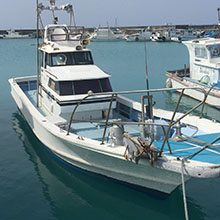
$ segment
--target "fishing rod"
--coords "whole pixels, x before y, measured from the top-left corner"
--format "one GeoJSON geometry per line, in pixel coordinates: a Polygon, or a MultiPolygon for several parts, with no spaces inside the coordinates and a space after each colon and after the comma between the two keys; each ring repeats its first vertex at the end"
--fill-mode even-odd
{"type": "MultiPolygon", "coordinates": [[[[144,37],[144,48],[145,60],[145,64],[146,80],[146,84],[147,90],[149,90],[149,77],[148,71],[147,60],[147,52],[146,37],[144,37]]],[[[149,92],[149,91],[147,93],[148,105],[146,107],[146,112],[149,118],[149,119],[153,119],[152,106],[152,97],[149,92]]]]}

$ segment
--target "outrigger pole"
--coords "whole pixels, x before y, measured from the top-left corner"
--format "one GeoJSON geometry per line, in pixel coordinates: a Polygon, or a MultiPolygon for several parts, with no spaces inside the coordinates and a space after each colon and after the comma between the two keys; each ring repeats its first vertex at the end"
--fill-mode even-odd
{"type": "MultiPolygon", "coordinates": [[[[146,79],[146,85],[148,91],[149,89],[149,76],[148,72],[147,59],[147,49],[146,42],[146,38],[144,38],[144,47],[145,59],[145,63],[146,79]]],[[[153,117],[152,112],[152,95],[151,97],[149,92],[147,92],[148,105],[146,111],[147,114],[150,119],[154,118],[153,117]]]]}

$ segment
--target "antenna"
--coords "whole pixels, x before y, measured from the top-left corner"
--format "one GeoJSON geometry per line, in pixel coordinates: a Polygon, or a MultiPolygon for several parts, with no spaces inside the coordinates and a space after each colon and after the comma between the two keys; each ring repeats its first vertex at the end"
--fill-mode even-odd
{"type": "Polygon", "coordinates": [[[220,8],[217,9],[218,13],[218,25],[220,25],[220,8]]]}

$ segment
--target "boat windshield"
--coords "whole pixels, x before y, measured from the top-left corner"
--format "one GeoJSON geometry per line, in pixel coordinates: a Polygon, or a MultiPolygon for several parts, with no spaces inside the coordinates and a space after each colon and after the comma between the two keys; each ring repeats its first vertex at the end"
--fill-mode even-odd
{"type": "Polygon", "coordinates": [[[62,96],[67,95],[72,95],[87,94],[90,89],[93,93],[106,92],[112,92],[112,90],[110,82],[108,78],[98,79],[87,80],[73,81],[59,81],[61,82],[55,81],[50,78],[49,81],[48,86],[52,89],[57,93],[62,96]]]}
{"type": "Polygon", "coordinates": [[[52,66],[58,66],[75,65],[88,65],[93,64],[93,60],[90,51],[83,51],[79,52],[69,52],[55,53],[49,54],[49,56],[47,60],[47,65],[52,66]]]}

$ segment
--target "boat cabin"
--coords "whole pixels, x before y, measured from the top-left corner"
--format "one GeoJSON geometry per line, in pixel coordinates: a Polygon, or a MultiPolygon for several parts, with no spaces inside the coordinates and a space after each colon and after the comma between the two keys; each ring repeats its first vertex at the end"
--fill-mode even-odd
{"type": "Polygon", "coordinates": [[[194,80],[200,81],[202,83],[209,85],[213,85],[213,83],[217,83],[220,79],[220,40],[218,39],[211,38],[208,38],[204,39],[200,39],[189,41],[182,42],[187,46],[189,52],[190,60],[190,78],[194,80]]]}
{"type": "MultiPolygon", "coordinates": [[[[94,64],[91,51],[84,46],[89,44],[78,35],[71,34],[66,25],[49,25],[45,29],[44,41],[40,48],[40,79],[42,88],[41,101],[42,105],[48,112],[52,112],[59,115],[71,112],[76,104],[89,92],[95,93],[108,92],[112,91],[111,85],[109,79],[110,75],[104,72],[94,64]]],[[[100,110],[108,109],[109,97],[102,97],[100,103],[97,96],[95,102],[92,102],[92,98],[90,98],[90,104],[82,106],[85,107],[80,109],[83,110],[92,112],[92,108],[97,109],[97,106],[100,105],[100,110]]],[[[96,117],[92,113],[88,117],[96,117]]]]}

